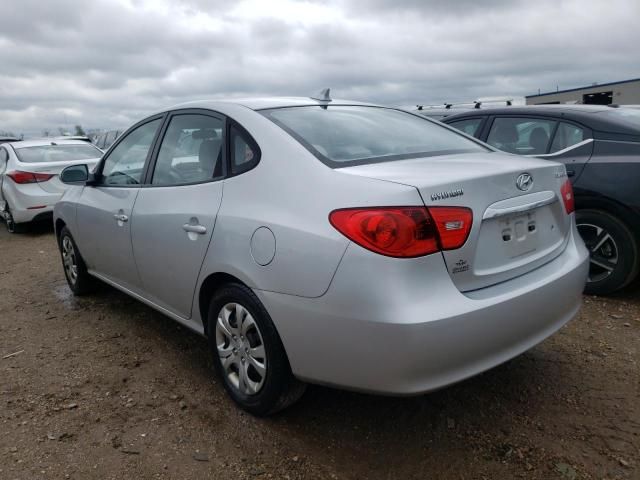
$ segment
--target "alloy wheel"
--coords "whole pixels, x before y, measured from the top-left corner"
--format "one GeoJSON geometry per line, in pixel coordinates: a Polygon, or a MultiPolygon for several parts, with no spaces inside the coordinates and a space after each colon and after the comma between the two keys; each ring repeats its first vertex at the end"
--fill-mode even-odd
{"type": "Polygon", "coordinates": [[[68,278],[71,284],[75,284],[77,280],[78,275],[78,271],[77,260],[75,251],[73,243],[70,237],[65,236],[62,241],[62,256],[64,268],[68,278]]]}
{"type": "Polygon", "coordinates": [[[619,252],[618,247],[612,235],[602,228],[596,225],[585,223],[577,225],[578,230],[590,254],[590,266],[587,282],[596,282],[601,281],[609,277],[614,271],[617,266],[619,259],[619,252]]]}
{"type": "Polygon", "coordinates": [[[219,312],[216,323],[216,340],[217,352],[225,375],[231,385],[244,395],[255,395],[260,391],[264,384],[267,372],[267,364],[266,353],[263,338],[259,328],[250,312],[244,307],[237,303],[226,303],[219,312]]]}

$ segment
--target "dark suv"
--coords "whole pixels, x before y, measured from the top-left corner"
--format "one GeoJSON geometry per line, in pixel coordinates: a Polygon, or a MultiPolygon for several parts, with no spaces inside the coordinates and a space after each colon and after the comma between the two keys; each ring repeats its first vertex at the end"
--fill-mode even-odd
{"type": "Polygon", "coordinates": [[[539,157],[564,163],[574,188],[578,229],[591,253],[591,263],[588,281],[585,292],[593,294],[607,294],[626,286],[636,277],[640,265],[639,250],[640,226],[640,110],[602,106],[570,105],[547,105],[542,106],[514,107],[471,111],[446,117],[442,121],[499,149],[510,153],[539,157]]]}

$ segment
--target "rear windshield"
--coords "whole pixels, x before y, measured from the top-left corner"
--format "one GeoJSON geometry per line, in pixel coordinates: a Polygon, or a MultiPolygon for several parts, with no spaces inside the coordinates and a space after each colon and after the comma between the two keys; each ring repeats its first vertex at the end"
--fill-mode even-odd
{"type": "Polygon", "coordinates": [[[407,112],[383,107],[348,106],[305,106],[263,110],[262,113],[288,132],[318,158],[333,168],[355,165],[420,157],[458,153],[485,152],[490,151],[477,143],[441,125],[407,112]]]}
{"type": "Polygon", "coordinates": [[[26,163],[41,163],[93,159],[98,158],[102,156],[101,151],[91,145],[85,144],[59,145],[48,145],[16,148],[15,151],[19,161],[26,163]]]}
{"type": "Polygon", "coordinates": [[[613,118],[615,118],[636,128],[640,128],[640,109],[620,107],[621,108],[612,109],[602,113],[613,118]]]}

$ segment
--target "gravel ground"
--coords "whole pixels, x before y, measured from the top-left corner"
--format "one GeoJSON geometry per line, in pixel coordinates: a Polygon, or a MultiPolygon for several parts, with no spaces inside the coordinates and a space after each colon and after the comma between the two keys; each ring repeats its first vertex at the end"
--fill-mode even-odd
{"type": "Polygon", "coordinates": [[[614,298],[586,297],[581,314],[556,335],[520,357],[483,375],[433,394],[407,399],[376,397],[311,386],[298,405],[270,419],[256,419],[236,409],[213,374],[206,341],[149,308],[108,287],[89,297],[74,299],[66,287],[53,234],[46,228],[23,235],[10,235],[0,230],[0,479],[236,478],[420,479],[640,479],[640,286],[636,285],[614,298]]]}

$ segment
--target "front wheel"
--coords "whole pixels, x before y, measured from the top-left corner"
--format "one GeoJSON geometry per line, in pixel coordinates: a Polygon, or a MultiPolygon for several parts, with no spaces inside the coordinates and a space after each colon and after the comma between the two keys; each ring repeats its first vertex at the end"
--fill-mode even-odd
{"type": "Polygon", "coordinates": [[[92,292],[95,285],[95,280],[87,271],[86,265],[79,252],[76,244],[68,229],[64,226],[60,232],[59,241],[59,246],[66,280],[74,295],[80,296],[92,292]]]}
{"type": "Polygon", "coordinates": [[[293,377],[283,345],[270,317],[263,305],[250,289],[241,284],[228,284],[219,289],[211,300],[208,315],[208,338],[215,368],[222,379],[226,390],[233,400],[243,409],[257,416],[269,415],[285,408],[297,401],[304,392],[305,385],[293,377]]]}
{"type": "Polygon", "coordinates": [[[585,290],[586,294],[603,295],[609,294],[626,286],[636,277],[638,270],[638,243],[630,229],[618,218],[601,210],[584,209],[576,211],[576,222],[578,230],[590,254],[590,264],[589,273],[585,290]]]}

